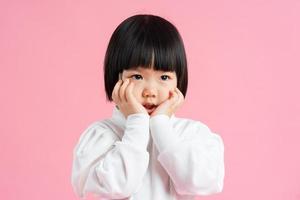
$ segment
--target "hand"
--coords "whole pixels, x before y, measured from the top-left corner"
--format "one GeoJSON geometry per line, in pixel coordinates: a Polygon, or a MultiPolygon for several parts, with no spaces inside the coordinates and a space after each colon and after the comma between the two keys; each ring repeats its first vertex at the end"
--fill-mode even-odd
{"type": "Polygon", "coordinates": [[[184,96],[178,88],[174,88],[176,89],[174,91],[170,91],[170,97],[159,105],[151,114],[151,116],[154,116],[160,114],[165,114],[171,117],[174,112],[183,104],[184,100],[184,96]]]}
{"type": "Polygon", "coordinates": [[[113,100],[116,104],[125,117],[126,119],[128,115],[138,113],[144,113],[148,114],[147,110],[145,109],[143,105],[138,102],[134,96],[132,91],[133,89],[133,84],[135,84],[128,79],[124,80],[126,81],[119,80],[114,87],[112,94],[112,98],[113,100]]]}

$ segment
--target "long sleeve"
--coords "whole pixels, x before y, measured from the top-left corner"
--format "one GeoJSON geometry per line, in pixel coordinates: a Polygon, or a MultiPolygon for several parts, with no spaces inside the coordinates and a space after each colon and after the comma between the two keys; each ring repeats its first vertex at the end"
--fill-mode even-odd
{"type": "Polygon", "coordinates": [[[121,142],[118,138],[109,128],[103,126],[103,124],[95,123],[86,129],[80,138],[78,143],[75,148],[73,153],[72,184],[74,190],[79,197],[84,198],[88,192],[90,192],[101,197],[111,199],[122,199],[128,197],[133,193],[138,190],[142,183],[142,179],[147,169],[149,161],[149,155],[147,151],[147,146],[149,139],[149,115],[138,113],[127,116],[126,125],[121,142]]]}
{"type": "Polygon", "coordinates": [[[155,116],[150,119],[150,129],[153,140],[159,151],[158,159],[169,175],[173,183],[175,189],[178,194],[185,195],[208,195],[221,192],[223,188],[224,171],[224,148],[222,139],[219,135],[212,133],[206,125],[196,121],[186,121],[184,125],[175,132],[169,117],[166,115],[161,114],[155,116]]]}

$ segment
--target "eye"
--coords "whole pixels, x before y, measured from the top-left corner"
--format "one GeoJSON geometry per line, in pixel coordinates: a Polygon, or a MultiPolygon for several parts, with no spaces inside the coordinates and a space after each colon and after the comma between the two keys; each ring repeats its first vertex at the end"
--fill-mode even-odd
{"type": "Polygon", "coordinates": [[[170,78],[170,76],[166,75],[162,75],[161,78],[163,80],[171,79],[170,78]]]}
{"type": "Polygon", "coordinates": [[[135,74],[130,77],[135,79],[138,80],[142,79],[142,76],[138,74],[135,74]]]}

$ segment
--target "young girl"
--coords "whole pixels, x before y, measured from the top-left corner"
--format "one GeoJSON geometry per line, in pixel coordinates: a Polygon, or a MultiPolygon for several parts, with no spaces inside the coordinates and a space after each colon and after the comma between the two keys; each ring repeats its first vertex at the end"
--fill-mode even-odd
{"type": "Polygon", "coordinates": [[[221,192],[223,188],[224,170],[224,148],[222,138],[212,131],[204,124],[195,120],[175,117],[174,113],[182,105],[187,89],[188,77],[186,57],[183,42],[175,26],[159,16],[149,15],[135,15],[122,22],[113,33],[107,48],[104,65],[104,76],[107,99],[116,103],[111,118],[92,123],[81,136],[73,152],[72,185],[77,195],[84,198],[89,191],[104,199],[155,200],[182,200],[193,199],[198,195],[208,195],[221,192]]]}

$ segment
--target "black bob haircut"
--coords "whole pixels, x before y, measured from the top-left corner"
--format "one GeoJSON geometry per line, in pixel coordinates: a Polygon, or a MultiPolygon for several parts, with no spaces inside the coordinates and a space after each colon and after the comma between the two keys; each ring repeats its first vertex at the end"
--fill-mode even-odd
{"type": "Polygon", "coordinates": [[[112,95],[113,89],[119,78],[119,73],[123,72],[123,70],[132,69],[136,69],[137,67],[148,68],[152,68],[155,70],[176,72],[177,80],[177,86],[184,96],[186,96],[188,81],[187,61],[183,41],[176,27],[172,23],[161,17],[149,14],[138,14],[125,19],[116,29],[113,33],[110,39],[105,56],[104,63],[104,77],[106,96],[107,100],[112,101],[112,95]]]}

